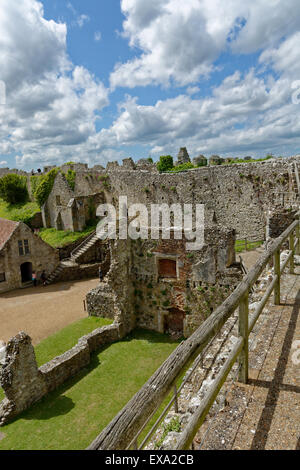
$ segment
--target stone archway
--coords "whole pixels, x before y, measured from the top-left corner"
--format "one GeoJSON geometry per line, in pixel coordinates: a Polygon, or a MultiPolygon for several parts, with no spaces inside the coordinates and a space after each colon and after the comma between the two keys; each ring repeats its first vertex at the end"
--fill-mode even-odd
{"type": "Polygon", "coordinates": [[[24,263],[20,266],[21,276],[22,283],[24,283],[28,282],[32,280],[32,264],[31,262],[28,262],[24,263]]]}

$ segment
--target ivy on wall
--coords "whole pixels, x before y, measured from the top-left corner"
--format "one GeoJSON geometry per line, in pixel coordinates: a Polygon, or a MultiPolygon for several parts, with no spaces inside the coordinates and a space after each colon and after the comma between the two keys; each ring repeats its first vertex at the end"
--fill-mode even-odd
{"type": "Polygon", "coordinates": [[[41,181],[40,182],[36,188],[33,194],[36,201],[41,208],[43,205],[47,200],[52,190],[56,176],[59,170],[59,168],[54,168],[49,172],[41,177],[41,181]]]}

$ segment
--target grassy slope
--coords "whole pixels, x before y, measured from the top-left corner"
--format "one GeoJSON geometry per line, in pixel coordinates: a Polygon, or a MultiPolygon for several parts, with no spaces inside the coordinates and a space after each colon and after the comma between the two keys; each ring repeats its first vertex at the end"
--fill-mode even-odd
{"type": "MultiPolygon", "coordinates": [[[[103,348],[99,353],[94,355],[90,365],[55,391],[33,406],[12,423],[0,429],[7,436],[0,442],[0,449],[84,449],[110,421],[147,380],[175,348],[178,343],[172,341],[166,336],[153,332],[138,330],[123,340],[103,348]]],[[[61,344],[70,347],[64,341],[70,342],[71,333],[64,329],[53,337],[49,338],[41,343],[36,349],[39,363],[53,356],[53,352],[61,349],[61,344]]],[[[77,330],[76,338],[87,332],[77,330]]]]}
{"type": "Polygon", "coordinates": [[[10,205],[0,198],[0,217],[3,218],[16,221],[25,221],[29,219],[34,216],[37,212],[41,212],[39,206],[34,202],[28,202],[24,204],[10,205]]]}
{"type": "Polygon", "coordinates": [[[76,241],[81,238],[82,238],[92,232],[97,227],[93,226],[86,227],[83,232],[79,232],[63,231],[57,230],[53,228],[43,229],[40,230],[39,234],[43,240],[53,247],[56,248],[62,247],[76,241]]]}

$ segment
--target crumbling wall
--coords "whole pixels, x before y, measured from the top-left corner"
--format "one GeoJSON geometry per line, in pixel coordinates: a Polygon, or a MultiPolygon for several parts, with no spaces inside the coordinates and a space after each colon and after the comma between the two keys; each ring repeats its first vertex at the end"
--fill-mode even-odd
{"type": "Polygon", "coordinates": [[[21,332],[9,341],[6,348],[4,364],[0,373],[0,385],[5,393],[5,398],[0,404],[0,426],[5,424],[39,400],[50,392],[54,390],[89,364],[91,358],[91,354],[100,349],[103,345],[111,343],[123,338],[118,324],[115,323],[111,325],[96,329],[91,333],[80,338],[77,344],[73,348],[38,368],[35,355],[34,349],[31,342],[31,338],[25,333],[21,332]]]}
{"type": "Polygon", "coordinates": [[[267,231],[267,238],[271,238],[273,239],[279,237],[291,224],[295,220],[296,210],[288,210],[283,208],[281,209],[274,209],[270,211],[268,216],[267,231]]]}
{"type": "Polygon", "coordinates": [[[175,240],[171,233],[171,239],[163,240],[160,235],[159,241],[150,239],[150,232],[147,240],[114,240],[110,241],[111,253],[111,268],[103,283],[88,293],[86,298],[89,315],[116,318],[124,327],[126,332],[136,327],[154,330],[162,333],[167,332],[166,324],[176,308],[177,315],[185,317],[181,334],[188,337],[228,295],[241,279],[241,271],[239,265],[235,265],[235,252],[234,248],[235,238],[234,231],[213,225],[205,229],[205,244],[201,250],[186,252],[186,239],[175,240]],[[175,266],[173,275],[162,275],[159,270],[160,260],[166,260],[175,266]]]}

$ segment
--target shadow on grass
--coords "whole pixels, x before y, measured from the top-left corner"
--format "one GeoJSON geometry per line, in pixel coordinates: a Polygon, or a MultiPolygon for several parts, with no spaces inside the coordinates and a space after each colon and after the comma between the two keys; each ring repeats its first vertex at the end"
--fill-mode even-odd
{"type": "MultiPolygon", "coordinates": [[[[84,368],[73,377],[69,379],[55,390],[30,407],[30,408],[19,415],[7,424],[11,424],[19,419],[28,420],[46,420],[51,418],[69,413],[76,405],[72,400],[64,395],[67,391],[83,379],[101,364],[99,357],[107,349],[111,347],[114,343],[106,344],[96,352],[91,355],[91,360],[88,366],[84,368]]],[[[162,334],[147,330],[137,329],[119,342],[129,342],[133,340],[145,340],[151,343],[164,343],[175,344],[181,342],[162,334]]]]}
{"type": "Polygon", "coordinates": [[[47,420],[54,417],[65,415],[71,411],[75,406],[73,400],[63,395],[61,395],[52,400],[51,400],[49,404],[49,396],[46,404],[44,401],[44,407],[42,402],[33,407],[26,412],[21,417],[26,420],[47,420]]]}
{"type": "Polygon", "coordinates": [[[150,343],[162,343],[175,344],[179,344],[185,339],[183,338],[179,339],[175,339],[168,335],[149,330],[147,330],[140,328],[141,329],[136,329],[132,332],[126,337],[120,341],[127,342],[131,341],[135,339],[148,341],[150,343]]]}

